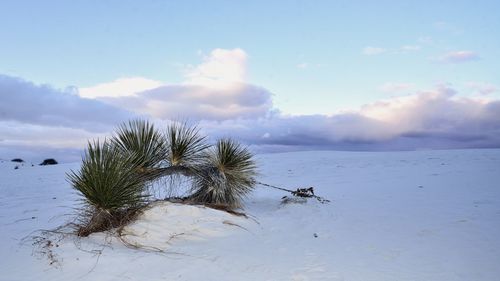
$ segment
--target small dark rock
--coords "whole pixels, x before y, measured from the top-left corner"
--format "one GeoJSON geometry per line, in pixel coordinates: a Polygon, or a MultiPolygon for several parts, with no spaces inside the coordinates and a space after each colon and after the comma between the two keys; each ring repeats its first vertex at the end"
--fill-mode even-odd
{"type": "Polygon", "coordinates": [[[14,170],[15,169],[19,169],[19,166],[15,166],[14,170]]]}
{"type": "Polygon", "coordinates": [[[41,163],[38,165],[55,165],[59,163],[54,159],[50,158],[51,159],[46,159],[41,163]]]}
{"type": "Polygon", "coordinates": [[[15,158],[10,161],[12,162],[23,163],[24,161],[24,160],[19,158],[15,158]]]}
{"type": "Polygon", "coordinates": [[[318,236],[315,232],[313,235],[316,239],[318,236]]]}

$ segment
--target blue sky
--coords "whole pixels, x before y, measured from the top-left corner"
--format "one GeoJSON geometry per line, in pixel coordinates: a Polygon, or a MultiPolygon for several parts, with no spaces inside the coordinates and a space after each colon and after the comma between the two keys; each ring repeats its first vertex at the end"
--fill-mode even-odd
{"type": "MultiPolygon", "coordinates": [[[[92,101],[154,118],[167,119],[173,117],[150,107],[135,108],[130,96],[110,99],[106,93],[96,93],[96,86],[122,81],[121,89],[126,86],[141,92],[163,87],[156,95],[166,99],[175,92],[180,101],[207,107],[193,96],[219,95],[212,91],[194,94],[194,88],[183,88],[182,93],[188,92],[189,99],[173,90],[185,84],[207,86],[200,80],[203,75],[246,84],[243,88],[222,91],[237,93],[238,100],[259,97],[266,100],[257,108],[248,109],[247,104],[238,104],[236,109],[227,114],[227,108],[214,106],[219,113],[200,111],[193,116],[197,119],[229,123],[251,118],[264,119],[277,113],[281,119],[315,115],[340,118],[346,111],[373,119],[375,110],[366,113],[363,108],[389,101],[394,105],[428,93],[453,93],[449,101],[458,102],[460,98],[472,98],[477,104],[494,103],[500,98],[500,77],[497,69],[500,64],[499,1],[1,1],[0,6],[0,75],[33,84],[33,93],[43,84],[50,85],[55,92],[65,93],[70,86],[84,99],[89,98],[80,93],[93,89],[92,101]],[[231,76],[233,72],[242,72],[238,77],[231,76]],[[209,64],[219,59],[222,64],[209,64]],[[150,86],[141,89],[145,82],[150,86]]],[[[61,126],[57,122],[21,121],[4,112],[0,112],[8,126],[61,126]]],[[[14,137],[0,137],[6,144],[25,145],[31,142],[14,137]]],[[[422,119],[418,125],[406,130],[405,134],[424,131],[422,119]]],[[[4,91],[0,96],[4,104],[18,102],[6,95],[14,95],[4,91]]],[[[55,119],[41,112],[37,120],[55,119]]],[[[258,132],[267,136],[267,131],[277,124],[258,132]]],[[[387,120],[377,115],[376,122],[387,120]]],[[[497,116],[489,111],[484,116],[497,116]]],[[[357,135],[346,134],[358,141],[357,135]]],[[[329,141],[339,141],[336,137],[330,137],[329,141]]],[[[396,111],[391,118],[399,119],[396,111]]],[[[410,107],[415,110],[416,99],[410,107]]],[[[192,117],[188,111],[183,117],[192,117]]]]}

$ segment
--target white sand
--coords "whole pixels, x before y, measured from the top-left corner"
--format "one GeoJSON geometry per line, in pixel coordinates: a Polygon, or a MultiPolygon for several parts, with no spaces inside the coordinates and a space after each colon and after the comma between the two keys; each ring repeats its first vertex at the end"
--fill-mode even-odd
{"type": "Polygon", "coordinates": [[[33,247],[28,239],[23,244],[21,239],[40,229],[51,229],[68,221],[78,205],[77,196],[65,179],[65,172],[77,168],[78,164],[38,167],[24,166],[14,171],[15,163],[5,162],[0,164],[0,249],[0,280],[335,280],[357,281],[446,280],[483,281],[500,280],[500,150],[457,150],[381,153],[349,152],[306,152],[259,155],[260,181],[289,188],[313,186],[317,194],[333,201],[327,205],[311,200],[305,204],[280,205],[280,199],[285,193],[260,186],[247,200],[245,211],[253,219],[246,219],[211,209],[161,202],[143,214],[140,219],[124,229],[126,241],[166,252],[139,251],[128,248],[114,238],[99,233],[83,239],[66,238],[50,247],[56,261],[52,266],[46,256],[32,255],[33,247]]]}

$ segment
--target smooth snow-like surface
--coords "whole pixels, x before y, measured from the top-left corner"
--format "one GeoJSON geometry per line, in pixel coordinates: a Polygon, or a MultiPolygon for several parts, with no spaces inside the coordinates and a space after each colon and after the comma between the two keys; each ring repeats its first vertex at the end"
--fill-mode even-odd
{"type": "Polygon", "coordinates": [[[53,166],[23,166],[16,170],[11,162],[0,163],[0,280],[335,280],[358,281],[446,280],[481,281],[500,280],[500,150],[456,150],[450,151],[382,152],[305,152],[257,155],[260,172],[259,181],[288,188],[313,186],[317,195],[330,199],[332,203],[324,204],[311,200],[304,204],[280,204],[283,192],[259,186],[246,202],[245,212],[250,218],[246,219],[208,208],[167,203],[159,203],[144,213],[139,220],[124,229],[126,239],[130,244],[146,246],[147,250],[133,250],[107,234],[96,234],[80,239],[68,237],[43,248],[52,255],[52,259],[40,253],[40,247],[33,247],[30,237],[38,234],[37,230],[54,228],[72,219],[78,206],[77,196],[65,179],[65,173],[71,169],[77,169],[79,164],[68,164],[53,166]]]}
{"type": "Polygon", "coordinates": [[[188,242],[208,240],[213,237],[219,237],[228,235],[232,233],[231,228],[236,229],[246,229],[245,227],[250,221],[242,216],[237,216],[202,206],[198,206],[167,202],[156,202],[141,215],[138,220],[126,226],[120,233],[122,237],[127,243],[137,247],[166,251],[170,249],[174,246],[181,246],[181,241],[188,242]]]}

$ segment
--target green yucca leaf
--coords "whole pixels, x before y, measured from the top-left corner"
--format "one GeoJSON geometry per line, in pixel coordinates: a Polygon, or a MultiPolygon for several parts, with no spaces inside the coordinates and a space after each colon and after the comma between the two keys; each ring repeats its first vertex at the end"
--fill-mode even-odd
{"type": "Polygon", "coordinates": [[[112,144],[115,146],[134,163],[135,163],[138,168],[147,169],[158,167],[165,158],[166,150],[164,136],[158,131],[157,131],[153,124],[143,120],[133,120],[119,126],[115,135],[111,140],[112,144]]]}
{"type": "Polygon", "coordinates": [[[252,154],[238,143],[230,139],[219,140],[215,146],[206,145],[205,137],[200,136],[198,128],[176,123],[168,126],[164,135],[150,123],[142,120],[134,120],[120,125],[110,141],[98,142],[89,142],[80,170],[68,173],[68,178],[74,189],[78,191],[87,205],[85,224],[78,230],[78,235],[85,236],[93,232],[109,229],[126,221],[139,207],[148,202],[147,193],[160,178],[168,178],[172,184],[180,179],[181,174],[192,181],[191,197],[195,202],[223,205],[232,208],[240,207],[243,198],[253,189],[255,184],[256,168],[252,154]]]}
{"type": "Polygon", "coordinates": [[[238,143],[230,139],[223,139],[218,141],[215,147],[206,154],[205,163],[197,167],[197,174],[195,177],[193,185],[193,193],[192,198],[196,201],[209,203],[226,205],[230,207],[240,207],[242,199],[252,190],[255,184],[256,166],[252,158],[252,154],[238,143]]]}
{"type": "Polygon", "coordinates": [[[81,194],[86,202],[97,209],[112,212],[122,209],[134,207],[139,205],[145,202],[146,197],[143,193],[145,185],[145,179],[137,173],[137,167],[132,157],[123,155],[122,151],[111,144],[106,142],[103,143],[97,142],[89,143],[79,172],[72,171],[68,174],[68,178],[73,187],[81,194]]]}
{"type": "Polygon", "coordinates": [[[185,123],[179,124],[174,123],[169,125],[166,132],[167,150],[167,161],[170,166],[183,166],[190,167],[199,163],[203,158],[203,152],[210,146],[205,143],[205,137],[199,136],[199,130],[196,126],[188,127],[185,123]]]}

